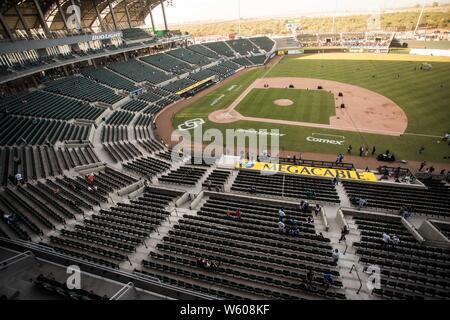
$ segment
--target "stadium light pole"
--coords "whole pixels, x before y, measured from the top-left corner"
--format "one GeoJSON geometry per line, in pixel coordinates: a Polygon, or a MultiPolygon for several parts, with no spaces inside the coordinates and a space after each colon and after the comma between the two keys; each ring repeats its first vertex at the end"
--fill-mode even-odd
{"type": "Polygon", "coordinates": [[[238,34],[240,38],[241,35],[241,0],[238,0],[238,34]]]}
{"type": "Polygon", "coordinates": [[[420,14],[414,30],[414,34],[413,35],[415,36],[420,23],[420,21],[422,17],[425,5],[425,1],[423,1],[422,4],[422,6],[420,14]]]}

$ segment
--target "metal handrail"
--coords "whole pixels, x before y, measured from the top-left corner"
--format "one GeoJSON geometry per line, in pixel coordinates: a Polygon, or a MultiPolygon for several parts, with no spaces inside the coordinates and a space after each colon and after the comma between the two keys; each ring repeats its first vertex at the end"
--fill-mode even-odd
{"type": "Polygon", "coordinates": [[[357,277],[360,283],[360,286],[356,293],[359,294],[360,291],[362,287],[362,281],[359,275],[359,273],[355,264],[353,264],[349,272],[351,274],[354,268],[355,272],[356,270],[357,277]]]}

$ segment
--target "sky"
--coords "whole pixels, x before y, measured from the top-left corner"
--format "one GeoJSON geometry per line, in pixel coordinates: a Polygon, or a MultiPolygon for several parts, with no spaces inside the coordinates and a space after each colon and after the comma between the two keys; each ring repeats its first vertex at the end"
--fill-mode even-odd
{"type": "MultiPolygon", "coordinates": [[[[370,11],[389,10],[387,9],[410,7],[423,3],[428,4],[432,4],[435,0],[280,0],[276,1],[272,0],[171,0],[172,5],[166,6],[166,15],[170,29],[170,24],[176,24],[194,22],[200,22],[224,20],[237,20],[239,16],[239,1],[240,3],[240,15],[242,19],[259,18],[316,15],[330,15],[334,11],[341,14],[353,12],[358,13],[370,11]]],[[[162,25],[163,22],[160,5],[154,11],[154,17],[156,25],[162,25]]],[[[436,0],[440,3],[450,3],[450,0],[436,0]]]]}

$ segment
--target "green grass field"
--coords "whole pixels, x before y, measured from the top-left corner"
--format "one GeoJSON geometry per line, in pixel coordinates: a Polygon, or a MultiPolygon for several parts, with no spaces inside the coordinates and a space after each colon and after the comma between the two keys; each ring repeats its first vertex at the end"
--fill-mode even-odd
{"type": "Polygon", "coordinates": [[[378,153],[388,149],[395,154],[397,159],[438,161],[449,163],[450,153],[450,147],[445,143],[437,143],[442,135],[450,129],[450,58],[421,57],[398,54],[387,55],[373,54],[319,54],[296,57],[287,57],[269,71],[262,69],[252,70],[194,103],[177,114],[173,121],[174,127],[188,119],[199,117],[205,119],[204,129],[215,128],[222,130],[229,128],[278,129],[286,135],[280,139],[281,149],[305,152],[332,153],[345,152],[349,143],[355,150],[362,145],[376,146],[378,153]],[[241,121],[230,124],[218,124],[208,121],[208,114],[216,110],[228,107],[254,80],[263,77],[303,77],[320,78],[354,84],[374,91],[386,96],[398,104],[405,112],[408,118],[408,126],[406,134],[396,137],[326,129],[311,128],[241,121]],[[346,140],[343,146],[316,143],[305,140],[313,134],[341,135],[346,140]],[[432,71],[413,70],[423,61],[429,61],[433,67],[432,71]],[[421,145],[425,145],[425,152],[420,156],[418,152],[421,145]],[[221,100],[212,106],[214,100],[222,96],[221,100]],[[395,77],[396,72],[400,74],[400,79],[395,77]]]}
{"type": "Polygon", "coordinates": [[[271,88],[267,89],[252,89],[248,95],[241,101],[235,110],[245,116],[272,119],[289,120],[294,121],[316,123],[325,124],[329,124],[329,117],[335,115],[335,109],[334,96],[331,92],[316,90],[286,89],[281,88],[271,88]],[[288,106],[278,106],[273,102],[279,99],[287,99],[292,101],[294,105],[288,106]]]}

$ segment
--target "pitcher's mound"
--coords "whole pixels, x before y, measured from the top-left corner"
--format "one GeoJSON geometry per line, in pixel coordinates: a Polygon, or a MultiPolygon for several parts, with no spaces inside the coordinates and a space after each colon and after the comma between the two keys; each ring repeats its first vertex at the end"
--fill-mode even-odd
{"type": "Polygon", "coordinates": [[[278,106],[290,106],[294,104],[294,102],[288,99],[279,99],[274,101],[274,104],[278,106]]]}

